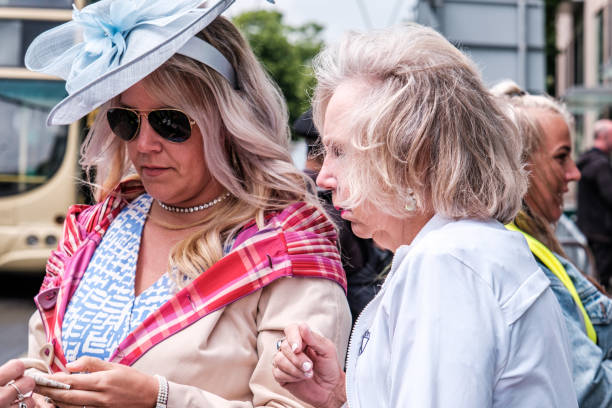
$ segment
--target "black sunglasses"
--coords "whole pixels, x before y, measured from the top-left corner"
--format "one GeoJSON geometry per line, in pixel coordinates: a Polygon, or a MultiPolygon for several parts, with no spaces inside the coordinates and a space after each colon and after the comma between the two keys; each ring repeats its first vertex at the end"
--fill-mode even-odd
{"type": "Polygon", "coordinates": [[[191,128],[195,121],[191,119],[182,111],[175,109],[157,109],[144,111],[140,111],[123,107],[114,107],[107,110],[107,119],[111,130],[116,135],[125,141],[131,141],[138,135],[140,124],[141,116],[145,116],[151,126],[159,136],[169,141],[178,143],[186,141],[191,135],[191,128]]]}

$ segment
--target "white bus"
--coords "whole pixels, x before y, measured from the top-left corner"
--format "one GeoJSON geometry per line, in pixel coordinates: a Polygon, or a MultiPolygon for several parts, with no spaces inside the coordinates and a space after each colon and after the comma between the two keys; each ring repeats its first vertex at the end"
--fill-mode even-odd
{"type": "MultiPolygon", "coordinates": [[[[50,251],[56,247],[67,207],[77,201],[78,151],[82,129],[81,123],[64,126],[47,127],[45,123],[49,109],[66,96],[64,81],[28,71],[23,62],[26,48],[39,33],[71,19],[72,0],[0,0],[0,97],[0,271],[21,272],[42,272],[50,251]]],[[[82,2],[77,1],[77,6],[82,7],[82,2]]]]}

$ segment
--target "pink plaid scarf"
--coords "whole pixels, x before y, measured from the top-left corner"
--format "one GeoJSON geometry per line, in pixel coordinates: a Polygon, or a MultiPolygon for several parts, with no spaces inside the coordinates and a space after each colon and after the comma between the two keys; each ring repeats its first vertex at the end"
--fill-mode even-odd
{"type": "MultiPolygon", "coordinates": [[[[142,324],[126,337],[111,356],[110,361],[130,365],[152,347],[210,313],[264,287],[278,278],[293,276],[331,279],[346,289],[346,280],[336,245],[336,233],[330,221],[313,206],[301,202],[293,204],[281,212],[271,215],[266,226],[261,231],[253,224],[241,231],[231,252],[221,259],[144,320],[142,324]]],[[[44,324],[48,342],[53,346],[54,356],[51,366],[53,371],[63,371],[66,362],[60,341],[62,322],[66,308],[79,283],[96,248],[112,221],[130,201],[144,192],[140,181],[123,182],[105,201],[93,206],[75,205],[69,209],[64,226],[63,238],[48,260],[45,277],[40,291],[35,300],[44,324]]]]}

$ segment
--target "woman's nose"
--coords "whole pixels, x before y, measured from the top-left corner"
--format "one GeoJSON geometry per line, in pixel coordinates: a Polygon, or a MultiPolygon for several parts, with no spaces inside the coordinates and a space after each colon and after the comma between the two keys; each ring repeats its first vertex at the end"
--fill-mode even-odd
{"type": "Polygon", "coordinates": [[[337,181],[335,176],[332,170],[332,166],[331,166],[327,157],[326,157],[323,162],[322,166],[317,177],[316,182],[319,187],[326,190],[335,190],[337,186],[337,181]]]}
{"type": "Polygon", "coordinates": [[[153,130],[148,121],[146,115],[141,115],[140,120],[140,125],[138,133],[136,136],[135,142],[137,143],[138,150],[143,153],[154,152],[161,150],[161,143],[160,136],[153,130]]]}
{"type": "Polygon", "coordinates": [[[570,159],[568,168],[566,172],[566,179],[568,182],[572,181],[576,181],[580,180],[581,176],[581,174],[574,161],[574,160],[570,159]]]}

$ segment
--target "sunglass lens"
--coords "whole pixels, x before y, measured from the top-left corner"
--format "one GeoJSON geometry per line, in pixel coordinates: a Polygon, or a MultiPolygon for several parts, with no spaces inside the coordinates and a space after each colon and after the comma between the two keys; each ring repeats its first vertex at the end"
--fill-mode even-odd
{"type": "Polygon", "coordinates": [[[182,111],[172,110],[156,110],[149,113],[148,119],[151,126],[159,135],[168,140],[174,142],[183,142],[189,138],[191,133],[191,127],[189,118],[182,111]]]}
{"type": "Polygon", "coordinates": [[[126,141],[132,140],[135,136],[139,127],[139,118],[136,113],[126,109],[116,108],[112,108],[107,111],[107,118],[110,128],[115,135],[126,141]]]}

